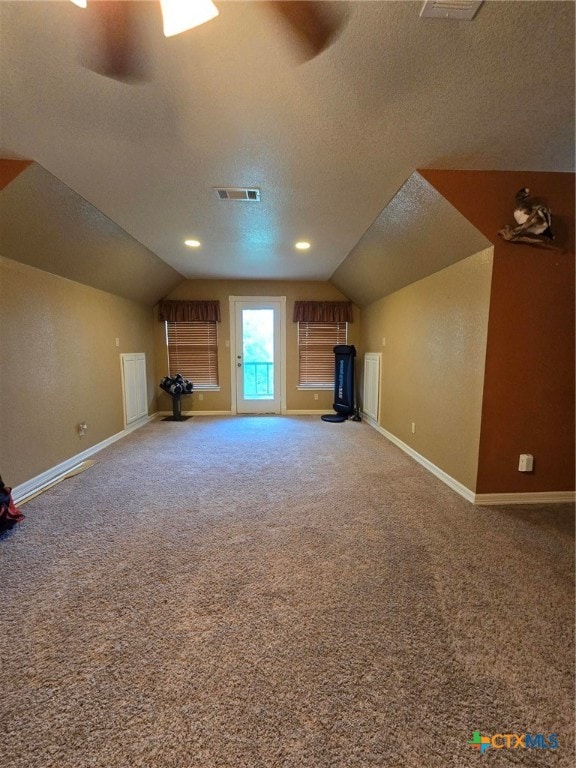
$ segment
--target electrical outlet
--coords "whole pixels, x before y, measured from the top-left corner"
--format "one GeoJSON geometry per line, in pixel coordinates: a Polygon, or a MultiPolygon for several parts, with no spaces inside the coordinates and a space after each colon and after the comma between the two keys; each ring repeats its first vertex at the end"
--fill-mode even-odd
{"type": "Polygon", "coordinates": [[[83,436],[87,430],[87,426],[86,422],[82,422],[78,424],[77,429],[79,436],[83,436]]]}
{"type": "Polygon", "coordinates": [[[116,337],[115,339],[115,343],[116,347],[119,347],[120,345],[120,341],[119,337],[116,337]]]}
{"type": "Polygon", "coordinates": [[[203,393],[199,393],[198,396],[199,401],[203,401],[204,398],[203,393]]]}
{"type": "Polygon", "coordinates": [[[317,401],[318,401],[319,397],[318,393],[314,393],[314,400],[317,401]]]}
{"type": "Polygon", "coordinates": [[[385,347],[386,345],[386,339],[384,336],[382,339],[382,346],[385,347]]]}
{"type": "Polygon", "coordinates": [[[532,454],[521,454],[519,458],[519,462],[518,471],[523,472],[533,472],[533,464],[534,460],[532,454]]]}

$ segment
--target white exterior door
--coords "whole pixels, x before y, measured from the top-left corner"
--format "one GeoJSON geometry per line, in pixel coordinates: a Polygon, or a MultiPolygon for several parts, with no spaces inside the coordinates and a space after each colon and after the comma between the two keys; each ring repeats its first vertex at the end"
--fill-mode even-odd
{"type": "Polygon", "coordinates": [[[233,398],[236,413],[281,413],[283,405],[285,344],[283,344],[285,315],[285,297],[264,298],[231,297],[232,340],[233,398]]]}

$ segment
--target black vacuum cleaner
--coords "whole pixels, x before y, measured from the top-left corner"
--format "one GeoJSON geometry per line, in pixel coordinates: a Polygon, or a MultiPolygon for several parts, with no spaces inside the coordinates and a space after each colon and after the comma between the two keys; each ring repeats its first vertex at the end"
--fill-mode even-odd
{"type": "Polygon", "coordinates": [[[333,407],[336,413],[322,415],[321,419],[328,422],[345,422],[350,416],[355,421],[360,421],[359,411],[355,405],[354,394],[354,360],[356,353],[354,345],[336,345],[333,350],[335,355],[335,386],[333,407]]]}

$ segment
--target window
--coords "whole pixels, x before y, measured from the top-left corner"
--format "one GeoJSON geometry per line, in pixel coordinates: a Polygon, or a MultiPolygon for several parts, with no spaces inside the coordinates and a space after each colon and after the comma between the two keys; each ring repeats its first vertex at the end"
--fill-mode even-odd
{"type": "Polygon", "coordinates": [[[299,372],[299,386],[315,388],[328,388],[334,386],[335,369],[334,346],[341,344],[347,344],[347,322],[309,322],[299,321],[298,326],[299,372]]]}
{"type": "Polygon", "coordinates": [[[168,353],[169,375],[173,376],[179,373],[184,377],[191,380],[195,389],[217,388],[219,384],[218,379],[218,358],[217,323],[210,321],[171,322],[167,320],[166,327],[168,353]]]}

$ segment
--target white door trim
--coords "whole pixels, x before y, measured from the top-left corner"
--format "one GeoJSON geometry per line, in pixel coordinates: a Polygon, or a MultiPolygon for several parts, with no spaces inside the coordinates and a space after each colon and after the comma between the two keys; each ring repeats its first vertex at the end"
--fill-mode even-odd
{"type": "Polygon", "coordinates": [[[236,364],[236,304],[243,302],[274,302],[280,304],[280,395],[281,414],[286,411],[286,296],[229,296],[230,312],[230,349],[231,393],[231,412],[237,415],[236,364]]]}

